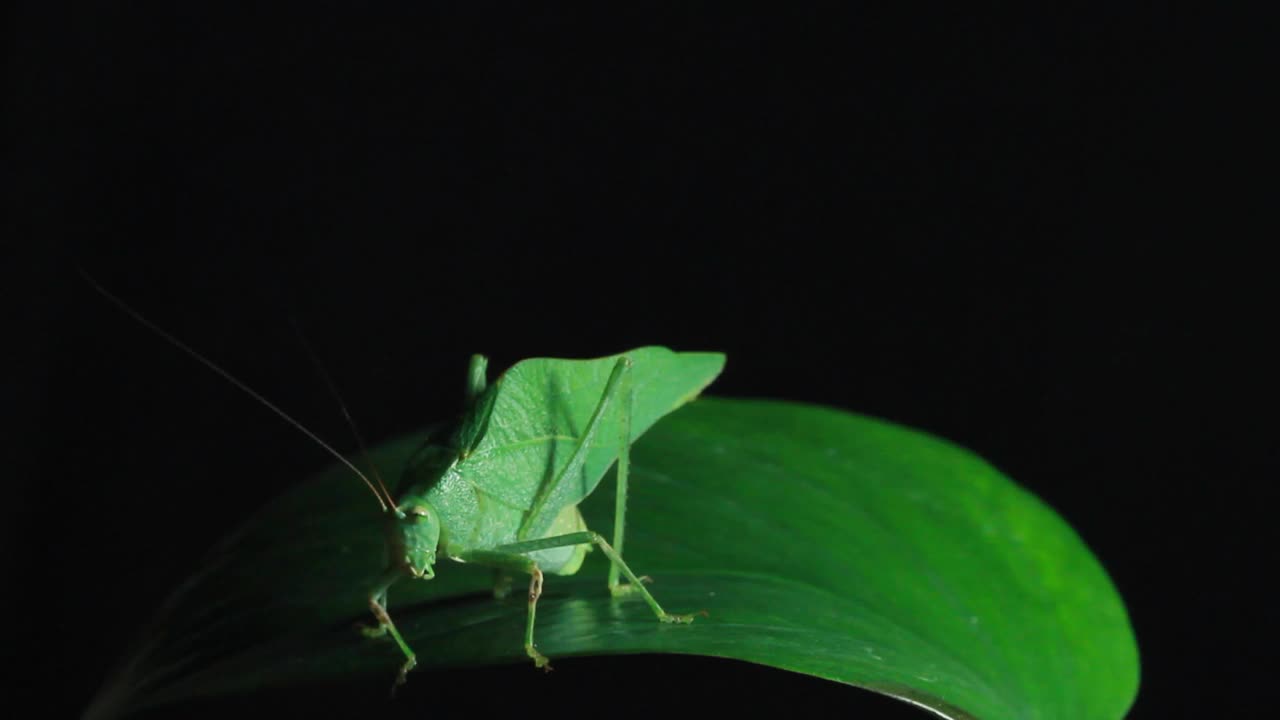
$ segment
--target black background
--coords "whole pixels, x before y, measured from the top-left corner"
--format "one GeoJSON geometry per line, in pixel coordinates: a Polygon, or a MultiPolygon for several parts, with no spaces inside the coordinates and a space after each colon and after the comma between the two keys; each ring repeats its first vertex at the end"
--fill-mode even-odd
{"type": "MultiPolygon", "coordinates": [[[[282,486],[328,464],[319,449],[120,313],[76,277],[75,264],[343,448],[350,435],[288,327],[297,318],[372,441],[423,425],[456,403],[468,353],[487,352],[497,368],[529,355],[592,356],[647,343],[727,351],[730,365],[713,392],[820,402],[920,427],[972,448],[1057,508],[1095,550],[1126,598],[1139,639],[1144,682],[1133,717],[1186,716],[1245,707],[1274,620],[1251,612],[1261,504],[1248,498],[1275,477],[1274,424],[1234,408],[1265,408],[1275,392],[1261,348],[1270,328],[1268,270],[1232,243],[1249,235],[1249,191],[1237,188],[1254,149],[1241,139],[1240,75],[1223,66],[1222,46],[1247,70],[1241,22],[1219,24],[1172,9],[983,15],[963,5],[892,11],[826,5],[764,12],[727,4],[567,10],[470,3],[464,8],[360,10],[309,3],[288,11],[29,7],[11,12],[6,113],[13,172],[5,255],[15,313],[5,403],[16,421],[4,521],[10,653],[25,671],[5,683],[60,715],[77,713],[155,602],[229,525],[282,486]]],[[[397,715],[536,703],[559,712],[601,713],[628,702],[663,713],[705,696],[725,711],[824,702],[864,717],[925,717],[925,713],[845,687],[724,661],[642,658],[563,660],[549,678],[520,667],[442,675],[383,708],[357,688],[342,709],[397,715]]],[[[211,714],[260,709],[258,700],[207,707],[211,714]]]]}

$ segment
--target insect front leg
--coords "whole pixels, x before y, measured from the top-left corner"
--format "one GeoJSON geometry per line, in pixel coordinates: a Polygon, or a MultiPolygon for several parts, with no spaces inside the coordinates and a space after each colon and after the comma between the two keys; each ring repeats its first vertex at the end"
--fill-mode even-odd
{"type": "Polygon", "coordinates": [[[392,567],[385,572],[369,595],[369,606],[378,622],[377,628],[364,628],[365,637],[380,637],[389,633],[405,655],[406,659],[399,672],[395,686],[404,684],[407,673],[416,666],[416,656],[398,631],[386,609],[387,590],[405,573],[401,569],[392,567]]]}
{"type": "Polygon", "coordinates": [[[511,573],[518,572],[530,575],[527,621],[524,646],[527,655],[534,660],[535,666],[550,672],[549,658],[537,651],[534,641],[534,631],[537,601],[541,597],[543,582],[543,572],[534,560],[526,556],[509,552],[477,550],[461,554],[460,559],[468,563],[473,563],[492,567],[501,575],[506,575],[509,581],[511,573]]]}

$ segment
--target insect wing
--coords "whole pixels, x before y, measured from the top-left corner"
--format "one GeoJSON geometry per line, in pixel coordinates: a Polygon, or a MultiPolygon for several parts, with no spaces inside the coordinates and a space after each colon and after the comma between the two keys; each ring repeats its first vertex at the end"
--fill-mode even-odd
{"type": "MultiPolygon", "coordinates": [[[[574,451],[604,393],[619,355],[589,360],[532,359],[519,362],[499,378],[487,427],[468,457],[456,467],[457,472],[486,494],[510,507],[529,511],[545,485],[553,482],[574,451]]],[[[725,359],[720,353],[677,353],[662,347],[644,347],[623,354],[632,359],[632,366],[620,388],[631,395],[630,438],[633,442],[661,418],[694,398],[721,373],[725,359]]],[[[621,411],[627,406],[620,392],[607,407],[580,471],[552,488],[529,525],[531,538],[551,524],[561,509],[587,498],[617,458],[621,447],[621,411]]]]}

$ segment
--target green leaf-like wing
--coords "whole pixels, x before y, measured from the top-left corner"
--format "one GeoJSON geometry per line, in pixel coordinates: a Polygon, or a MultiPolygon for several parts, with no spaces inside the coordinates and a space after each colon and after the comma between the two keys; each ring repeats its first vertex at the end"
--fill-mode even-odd
{"type": "MultiPolygon", "coordinates": [[[[913,701],[948,717],[993,720],[1115,720],[1124,717],[1137,692],[1139,656],[1124,605],[1103,569],[1074,531],[1047,507],[975,455],[928,435],[846,412],[788,403],[702,398],[657,423],[634,447],[626,555],[635,570],[652,576],[654,594],[671,612],[710,611],[689,626],[660,625],[643,602],[610,598],[601,553],[593,553],[577,576],[547,578],[538,614],[537,644],[552,659],[578,655],[661,652],[736,658],[859,686],[913,701]]],[[[305,683],[309,694],[329,692],[325,682],[371,672],[390,683],[402,658],[391,643],[362,638],[351,626],[366,617],[366,593],[383,566],[381,519],[361,484],[335,469],[279,498],[224,542],[169,602],[152,630],[105,686],[86,716],[97,719],[192,698],[305,683]]],[[[401,582],[391,593],[390,610],[423,664],[408,680],[431,686],[431,668],[515,662],[530,665],[521,645],[527,603],[521,595],[494,601],[487,569],[444,562],[431,582],[401,582]]],[[[606,482],[581,505],[589,524],[608,528],[613,510],[612,483],[606,482]]],[[[403,463],[419,442],[417,436],[376,448],[375,459],[384,469],[403,463]]]]}
{"type": "Polygon", "coordinates": [[[621,416],[622,398],[617,398],[603,416],[580,472],[562,479],[559,485],[550,487],[574,450],[602,396],[618,359],[625,354],[633,363],[629,373],[631,400],[630,439],[633,443],[658,420],[696,397],[722,371],[726,357],[718,353],[677,353],[662,347],[643,347],[615,356],[584,360],[538,358],[521,361],[502,374],[494,384],[493,409],[484,434],[471,453],[457,468],[458,474],[491,497],[517,509],[529,510],[545,486],[548,493],[543,510],[544,518],[532,517],[528,525],[535,530],[550,523],[563,507],[575,504],[590,495],[618,456],[622,439],[621,416]]]}

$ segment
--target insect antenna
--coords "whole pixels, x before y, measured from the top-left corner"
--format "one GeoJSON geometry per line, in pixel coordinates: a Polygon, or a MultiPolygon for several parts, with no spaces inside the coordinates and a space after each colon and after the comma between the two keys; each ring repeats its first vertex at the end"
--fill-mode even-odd
{"type": "Polygon", "coordinates": [[[380,475],[376,465],[369,454],[365,443],[350,412],[334,382],[305,336],[295,317],[291,314],[289,319],[296,336],[312,363],[315,369],[325,383],[330,393],[337,402],[357,442],[364,463],[369,467],[386,502],[392,508],[396,508],[396,503],[380,475]]]}
{"type": "Polygon", "coordinates": [[[314,433],[274,404],[204,356],[143,316],[122,300],[104,288],[82,267],[77,266],[77,270],[89,285],[128,315],[216,373],[272,411],[288,423],[310,438],[360,477],[374,494],[384,511],[388,509],[387,502],[367,476],[353,464],[314,433]]]}

